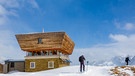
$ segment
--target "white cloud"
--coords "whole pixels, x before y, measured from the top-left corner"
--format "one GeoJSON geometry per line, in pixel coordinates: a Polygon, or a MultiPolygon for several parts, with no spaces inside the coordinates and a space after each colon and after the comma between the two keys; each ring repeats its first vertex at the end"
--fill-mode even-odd
{"type": "Polygon", "coordinates": [[[115,41],[118,41],[119,42],[128,40],[128,37],[124,35],[118,34],[119,35],[114,35],[110,34],[109,37],[115,41]]]}
{"type": "Polygon", "coordinates": [[[1,5],[0,6],[0,15],[5,15],[7,12],[5,8],[1,5]]]}
{"type": "Polygon", "coordinates": [[[114,25],[118,28],[122,27],[121,26],[121,24],[116,20],[114,20],[114,25]]]}
{"type": "Polygon", "coordinates": [[[132,23],[126,23],[124,27],[125,30],[131,30],[135,29],[135,25],[132,23]]]}
{"type": "Polygon", "coordinates": [[[0,57],[10,58],[8,59],[12,58],[16,58],[15,59],[19,58],[23,58],[24,54],[25,56],[24,52],[22,52],[18,44],[16,38],[15,40],[15,35],[12,31],[6,30],[0,30],[1,34],[0,32],[0,48],[1,50],[0,57]]]}
{"type": "MultiPolygon", "coordinates": [[[[39,8],[37,3],[33,0],[0,0],[0,28],[1,26],[0,31],[0,51],[1,49],[0,57],[11,58],[23,58],[25,54],[25,52],[21,51],[20,47],[19,46],[15,37],[15,33],[14,33],[15,31],[10,29],[11,25],[18,24],[16,25],[20,24],[19,25],[23,25],[23,28],[26,24],[20,21],[20,22],[19,24],[19,20],[17,23],[14,23],[15,20],[13,20],[14,18],[12,17],[16,17],[19,16],[18,11],[22,9],[22,8],[26,8],[26,9],[28,8],[23,5],[27,5],[31,8],[37,8],[35,9],[39,8]],[[7,25],[5,26],[2,25],[7,25]]],[[[22,26],[18,26],[20,27],[22,26]]]]}
{"type": "Polygon", "coordinates": [[[1,5],[6,8],[19,8],[19,4],[20,5],[18,1],[16,0],[0,0],[0,5],[1,5]]]}
{"type": "Polygon", "coordinates": [[[7,12],[5,8],[4,7],[0,5],[0,25],[2,25],[6,24],[7,19],[7,15],[6,17],[7,12]]]}
{"type": "Polygon", "coordinates": [[[39,8],[39,7],[37,3],[36,4],[35,0],[0,0],[0,25],[6,25],[7,22],[8,24],[8,20],[12,20],[8,17],[10,16],[14,17],[18,17],[19,16],[17,12],[19,10],[17,9],[24,8],[28,8],[24,6],[27,5],[28,5],[32,8],[40,9],[39,8]]]}
{"type": "MultiPolygon", "coordinates": [[[[16,14],[13,9],[9,8],[13,6],[11,6],[13,4],[9,3],[8,2],[9,1],[2,0],[0,2],[0,25],[3,26],[1,25],[6,25],[7,24],[9,19],[8,16],[16,16],[16,14]],[[10,6],[8,6],[9,4],[10,6]]],[[[9,0],[10,3],[12,1],[10,0],[9,0]]],[[[14,1],[15,0],[13,0],[13,1],[14,1]]]]}
{"type": "Polygon", "coordinates": [[[28,2],[33,6],[31,7],[39,9],[39,7],[37,3],[36,4],[35,0],[28,0],[28,2]]]}
{"type": "Polygon", "coordinates": [[[0,19],[0,26],[3,25],[5,25],[7,23],[8,19],[6,16],[1,16],[0,19]]]}
{"type": "Polygon", "coordinates": [[[127,23],[122,23],[115,20],[114,19],[114,24],[116,27],[116,28],[124,30],[130,31],[135,29],[135,24],[133,23],[125,22],[127,23]]]}

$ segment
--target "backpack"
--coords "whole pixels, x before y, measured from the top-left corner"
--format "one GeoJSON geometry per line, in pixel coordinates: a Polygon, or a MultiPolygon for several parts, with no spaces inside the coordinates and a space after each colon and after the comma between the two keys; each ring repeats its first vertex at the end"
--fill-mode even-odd
{"type": "Polygon", "coordinates": [[[81,56],[79,58],[79,62],[81,62],[82,61],[81,56]]]}

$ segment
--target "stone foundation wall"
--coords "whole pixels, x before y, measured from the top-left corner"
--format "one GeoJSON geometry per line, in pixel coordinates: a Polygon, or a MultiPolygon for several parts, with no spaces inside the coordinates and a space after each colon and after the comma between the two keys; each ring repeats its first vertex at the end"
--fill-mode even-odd
{"type": "Polygon", "coordinates": [[[58,60],[60,59],[56,58],[51,58],[47,59],[26,59],[25,62],[25,71],[27,72],[31,72],[40,71],[52,69],[53,68],[48,68],[48,61],[54,61],[54,68],[58,68],[59,67],[58,63],[59,65],[58,60]],[[30,68],[30,62],[35,62],[35,68],[30,68]]]}
{"type": "Polygon", "coordinates": [[[63,63],[62,64],[61,59],[57,58],[50,58],[46,59],[25,59],[25,71],[28,72],[33,72],[40,71],[53,69],[65,66],[69,66],[69,63],[63,63]],[[54,62],[54,68],[48,68],[48,62],[50,61],[54,62]],[[31,62],[35,62],[35,68],[30,68],[30,64],[31,62]]]}

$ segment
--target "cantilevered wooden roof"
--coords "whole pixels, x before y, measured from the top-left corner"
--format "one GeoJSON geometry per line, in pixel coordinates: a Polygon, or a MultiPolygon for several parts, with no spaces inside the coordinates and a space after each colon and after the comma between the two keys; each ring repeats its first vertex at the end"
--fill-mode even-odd
{"type": "Polygon", "coordinates": [[[34,51],[49,50],[58,50],[66,54],[72,54],[74,47],[75,44],[74,43],[65,32],[48,32],[44,33],[40,33],[26,34],[19,34],[15,35],[20,46],[23,51],[29,51],[27,52],[34,51]],[[40,42],[39,44],[39,40],[40,38],[40,42]]]}

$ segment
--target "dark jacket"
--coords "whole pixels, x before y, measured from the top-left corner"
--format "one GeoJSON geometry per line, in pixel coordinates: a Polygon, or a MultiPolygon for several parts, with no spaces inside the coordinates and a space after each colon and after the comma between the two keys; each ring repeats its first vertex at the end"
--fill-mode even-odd
{"type": "Polygon", "coordinates": [[[126,56],[125,62],[126,62],[130,61],[128,56],[127,58],[126,56]]]}
{"type": "Polygon", "coordinates": [[[85,57],[83,55],[79,57],[79,61],[80,63],[84,63],[85,57]]]}

